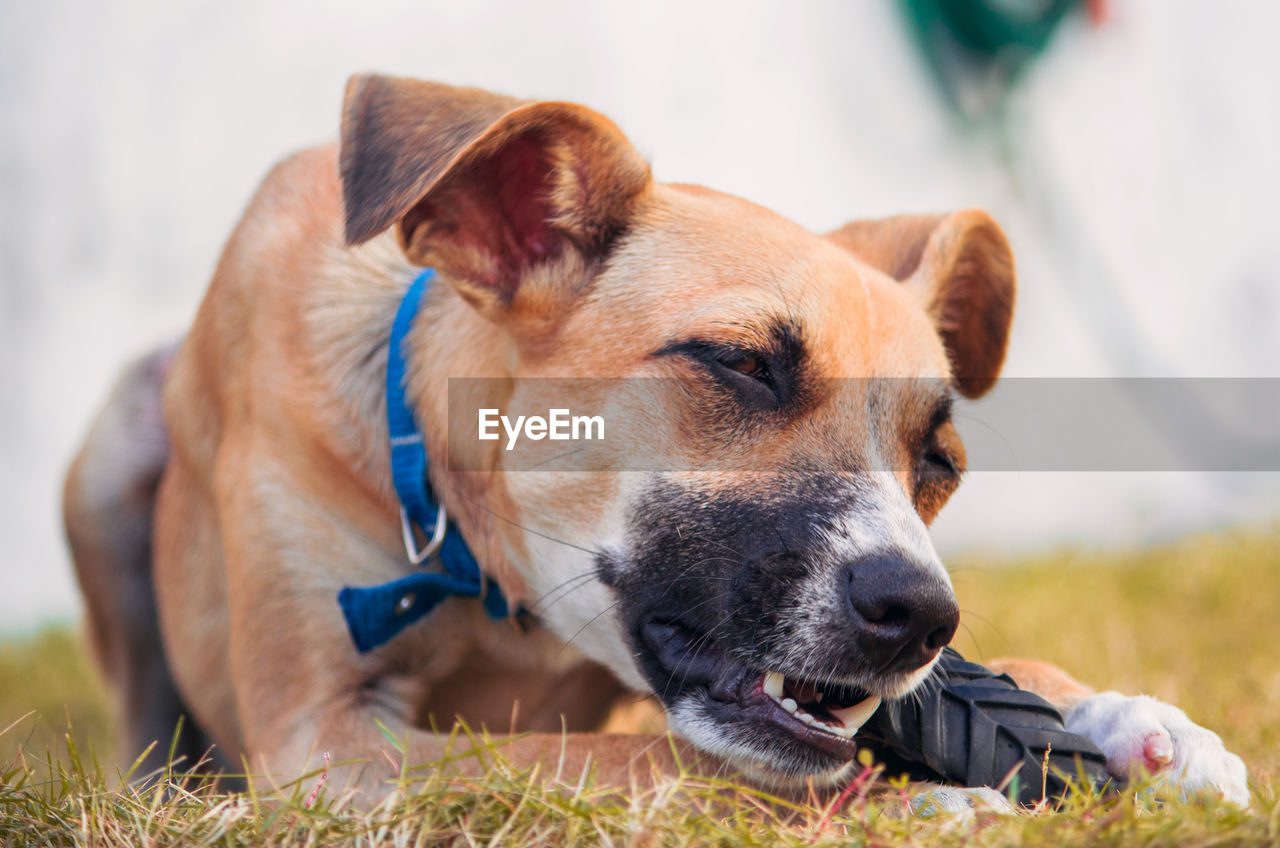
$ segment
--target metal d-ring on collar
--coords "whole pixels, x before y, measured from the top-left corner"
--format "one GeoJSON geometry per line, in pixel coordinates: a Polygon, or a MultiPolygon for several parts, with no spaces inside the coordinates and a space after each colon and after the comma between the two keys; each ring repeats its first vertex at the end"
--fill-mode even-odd
{"type": "Polygon", "coordinates": [[[442,501],[438,507],[431,537],[421,549],[418,548],[411,521],[404,506],[401,506],[399,511],[401,523],[402,535],[407,556],[412,564],[418,565],[437,553],[441,547],[447,530],[448,514],[442,501]]]}
{"type": "Polygon", "coordinates": [[[489,616],[496,619],[509,616],[508,604],[498,586],[487,579],[459,532],[448,532],[448,514],[443,503],[434,496],[428,478],[428,460],[423,435],[406,394],[407,363],[402,349],[435,271],[426,268],[417,275],[403,297],[393,323],[388,344],[386,383],[386,407],[392,480],[400,503],[399,515],[406,557],[415,567],[434,557],[438,560],[444,573],[422,570],[378,586],[341,588],[337,599],[355,647],[361,654],[382,645],[450,597],[480,599],[489,616]],[[414,532],[414,524],[430,537],[424,546],[419,549],[414,532]]]}

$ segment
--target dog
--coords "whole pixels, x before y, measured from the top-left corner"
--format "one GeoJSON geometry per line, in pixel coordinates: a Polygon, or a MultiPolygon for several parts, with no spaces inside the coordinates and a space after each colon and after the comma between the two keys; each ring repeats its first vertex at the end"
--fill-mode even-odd
{"type": "MultiPolygon", "coordinates": [[[[964,472],[964,450],[950,419],[953,395],[977,399],[993,386],[1004,360],[1016,289],[1012,252],[1000,227],[982,211],[858,221],[821,236],[747,201],[698,186],[661,184],[616,125],[590,109],[400,78],[356,75],[345,90],[340,143],[300,152],[273,168],[230,237],[193,324],[179,346],[150,355],[128,371],[71,467],[65,489],[65,522],[97,656],[119,699],[124,750],[130,757],[186,720],[177,751],[196,759],[209,748],[266,781],[297,776],[333,755],[332,781],[377,797],[398,772],[388,736],[400,738],[407,764],[440,760],[456,718],[495,734],[515,764],[546,762],[625,785],[689,767],[732,770],[771,787],[838,786],[854,763],[853,730],[881,700],[906,696],[925,679],[959,623],[952,585],[926,531],[964,472]],[[509,470],[502,441],[450,444],[450,382],[467,378],[476,406],[509,409],[539,380],[566,381],[569,405],[607,404],[630,380],[653,380],[653,393],[625,448],[599,448],[596,470],[509,470]],[[337,596],[441,570],[410,561],[435,530],[470,549],[475,580],[388,639],[359,649],[337,596]],[[393,479],[387,406],[402,386],[428,462],[431,495],[444,509],[433,522],[409,522],[393,479]],[[388,353],[394,318],[423,268],[435,270],[401,344],[388,353]],[[637,692],[657,703],[677,742],[657,731],[637,692]],[[687,458],[733,459],[737,471],[681,465],[687,458]],[[644,471],[628,464],[637,445],[658,464],[644,471]],[[402,357],[405,379],[386,388],[387,369],[402,357]]],[[[1063,709],[1070,729],[1098,743],[1119,778],[1138,767],[1247,805],[1245,765],[1178,709],[1147,698],[1094,692],[1051,665],[1010,660],[995,665],[1063,709]]]]}

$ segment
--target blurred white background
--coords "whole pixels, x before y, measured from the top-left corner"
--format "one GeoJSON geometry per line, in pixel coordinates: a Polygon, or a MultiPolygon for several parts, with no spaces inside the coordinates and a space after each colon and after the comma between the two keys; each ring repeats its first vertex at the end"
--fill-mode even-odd
{"type": "MultiPolygon", "coordinates": [[[[659,179],[702,183],[750,198],[820,230],[852,218],[984,206],[1005,225],[1019,259],[1021,291],[1007,373],[1022,376],[1280,376],[1280,253],[1275,206],[1280,183],[1279,8],[1276,4],[1115,0],[1111,19],[1099,28],[1073,17],[1017,91],[1010,114],[1017,165],[1011,169],[987,136],[962,133],[945,109],[895,4],[887,0],[814,0],[788,3],[682,2],[329,2],[102,0],[1,0],[0,14],[0,421],[0,632],[75,613],[78,601],[61,537],[57,504],[62,472],[122,361],[180,333],[196,307],[225,236],[266,168],[287,152],[335,136],[344,78],[355,70],[377,70],[586,103],[614,118],[650,158],[659,179]]],[[[1261,519],[1280,513],[1278,474],[974,473],[935,525],[943,555],[976,547],[1002,552],[1062,544],[1137,543],[1190,528],[1261,519]]]]}

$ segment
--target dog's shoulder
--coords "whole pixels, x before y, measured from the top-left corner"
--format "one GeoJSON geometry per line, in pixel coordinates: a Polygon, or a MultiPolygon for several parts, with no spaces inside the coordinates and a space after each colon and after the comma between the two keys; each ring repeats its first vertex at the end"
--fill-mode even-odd
{"type": "Polygon", "coordinates": [[[276,269],[279,274],[293,274],[308,264],[298,260],[322,256],[341,244],[342,203],[336,144],[329,144],[296,152],[275,164],[262,181],[225,249],[220,265],[232,264],[225,274],[220,266],[217,277],[232,277],[252,283],[263,266],[276,269]]]}
{"type": "MultiPolygon", "coordinates": [[[[314,340],[309,320],[324,280],[354,275],[333,270],[342,255],[342,206],[336,143],[296,152],[270,168],[225,246],[167,385],[168,404],[205,410],[202,418],[225,419],[228,410],[247,410],[261,405],[246,401],[251,396],[281,399],[294,392],[277,390],[297,385],[312,367],[314,340]]],[[[170,423],[178,442],[183,441],[180,422],[170,423]]],[[[341,309],[330,321],[346,329],[341,309]]]]}

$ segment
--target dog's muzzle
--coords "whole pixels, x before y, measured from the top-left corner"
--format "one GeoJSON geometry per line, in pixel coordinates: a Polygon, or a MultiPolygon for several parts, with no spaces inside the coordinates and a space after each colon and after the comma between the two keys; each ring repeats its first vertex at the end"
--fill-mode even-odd
{"type": "Polygon", "coordinates": [[[854,736],[887,697],[902,696],[920,682],[957,628],[959,612],[951,588],[941,575],[899,556],[880,555],[861,559],[838,570],[837,578],[827,582],[836,597],[822,607],[820,626],[790,627],[786,618],[808,615],[795,607],[762,615],[753,623],[746,607],[769,609],[769,598],[752,603],[700,601],[731,610],[710,628],[698,614],[682,615],[670,604],[652,608],[650,614],[630,618],[632,638],[640,668],[666,706],[674,728],[709,750],[726,754],[736,764],[780,782],[811,776],[833,775],[846,768],[857,752],[854,736]]]}
{"type": "Polygon", "coordinates": [[[856,755],[855,735],[884,699],[903,696],[921,683],[958,626],[959,612],[947,575],[928,544],[915,544],[924,535],[880,532],[888,522],[884,508],[873,508],[866,491],[840,476],[786,475],[770,478],[768,490],[722,493],[663,484],[636,504],[626,550],[598,559],[599,579],[615,591],[619,618],[639,671],[665,706],[671,728],[697,746],[773,783],[794,783],[808,778],[836,780],[856,755]]]}
{"type": "Polygon", "coordinates": [[[643,643],[668,674],[667,686],[659,694],[666,701],[673,688],[681,694],[669,700],[677,704],[685,694],[702,690],[705,709],[718,720],[735,724],[752,724],[775,728],[814,750],[843,762],[852,758],[857,749],[851,739],[881,703],[881,697],[856,686],[818,682],[771,671],[760,672],[726,654],[704,636],[699,636],[677,624],[656,620],[643,627],[643,643]]]}

